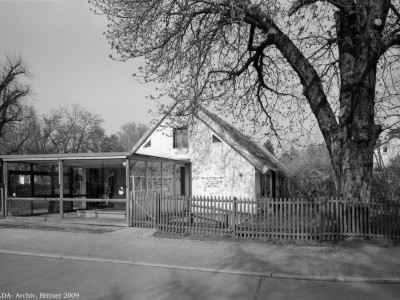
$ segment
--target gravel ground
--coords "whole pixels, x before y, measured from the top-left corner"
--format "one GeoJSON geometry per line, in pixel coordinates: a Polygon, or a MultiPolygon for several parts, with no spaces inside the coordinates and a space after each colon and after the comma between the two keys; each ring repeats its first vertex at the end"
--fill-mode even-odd
{"type": "Polygon", "coordinates": [[[7,251],[29,252],[62,255],[134,261],[155,264],[200,268],[212,268],[218,270],[222,270],[295,275],[310,277],[349,278],[400,278],[400,246],[396,244],[359,240],[354,240],[337,243],[328,242],[320,243],[300,243],[266,242],[228,238],[185,237],[173,235],[158,234],[152,229],[128,228],[105,226],[76,225],[61,223],[38,222],[29,224],[20,221],[0,220],[0,250],[7,251]]]}

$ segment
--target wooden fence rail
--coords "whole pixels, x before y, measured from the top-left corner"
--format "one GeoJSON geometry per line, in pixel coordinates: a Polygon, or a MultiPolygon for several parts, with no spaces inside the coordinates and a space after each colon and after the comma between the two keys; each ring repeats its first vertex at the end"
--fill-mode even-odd
{"type": "Polygon", "coordinates": [[[255,200],[251,199],[241,199],[226,197],[203,197],[163,196],[153,193],[136,193],[132,202],[132,226],[156,228],[163,232],[184,233],[207,235],[227,235],[245,238],[292,240],[338,240],[351,236],[378,239],[400,240],[400,203],[392,201],[382,201],[372,200],[368,202],[350,201],[339,199],[317,199],[312,201],[303,199],[277,199],[263,198],[255,200]]]}

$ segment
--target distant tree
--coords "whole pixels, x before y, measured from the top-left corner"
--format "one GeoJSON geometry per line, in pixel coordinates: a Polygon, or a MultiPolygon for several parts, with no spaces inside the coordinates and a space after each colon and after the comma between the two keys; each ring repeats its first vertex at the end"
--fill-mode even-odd
{"type": "Polygon", "coordinates": [[[120,142],[119,138],[116,134],[112,134],[109,136],[105,135],[103,138],[101,143],[100,146],[101,147],[100,152],[121,152],[125,150],[122,146],[120,142]]]}
{"type": "Polygon", "coordinates": [[[146,132],[149,128],[148,126],[140,123],[130,122],[127,123],[121,126],[121,130],[118,132],[118,136],[119,140],[121,146],[124,151],[128,151],[132,149],[132,148],[136,143],[146,132]]]}
{"type": "Polygon", "coordinates": [[[263,145],[263,147],[267,149],[271,154],[275,155],[275,150],[273,145],[271,141],[269,140],[267,140],[263,145]]]}
{"type": "Polygon", "coordinates": [[[291,178],[292,184],[290,188],[290,193],[292,197],[298,197],[310,200],[314,200],[320,197],[334,196],[335,192],[335,186],[333,170],[330,162],[329,155],[326,149],[323,145],[313,145],[302,149],[291,148],[290,152],[284,154],[281,160],[291,171],[291,178]]]}
{"type": "Polygon", "coordinates": [[[31,121],[33,110],[26,105],[26,101],[31,92],[30,86],[23,81],[30,78],[30,74],[27,66],[21,57],[15,58],[11,58],[7,56],[4,62],[1,62],[0,67],[0,152],[3,154],[9,154],[18,152],[30,134],[31,121]]]}
{"type": "Polygon", "coordinates": [[[68,106],[60,106],[42,117],[35,120],[32,137],[29,142],[29,147],[26,148],[27,153],[73,153],[98,152],[101,148],[100,146],[105,135],[104,130],[101,126],[103,121],[101,117],[88,111],[79,105],[76,104],[68,106]]]}

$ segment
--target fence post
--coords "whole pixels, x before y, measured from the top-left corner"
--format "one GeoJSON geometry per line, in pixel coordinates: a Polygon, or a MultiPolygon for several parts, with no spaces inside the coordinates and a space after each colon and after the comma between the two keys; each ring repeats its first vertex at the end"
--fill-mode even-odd
{"type": "Polygon", "coordinates": [[[5,198],[3,194],[4,190],[3,192],[3,188],[0,188],[0,198],[1,204],[0,202],[1,207],[2,217],[4,218],[6,217],[5,212],[4,198],[5,198]]]}
{"type": "Polygon", "coordinates": [[[155,214],[156,218],[155,222],[156,228],[158,228],[160,224],[161,214],[161,194],[156,193],[156,201],[155,210],[156,210],[155,214]]]}
{"type": "Polygon", "coordinates": [[[192,218],[190,202],[190,197],[188,197],[187,200],[187,219],[188,217],[187,221],[188,227],[187,232],[189,232],[190,234],[191,230],[192,218]]]}
{"type": "Polygon", "coordinates": [[[64,183],[63,174],[64,176],[63,161],[61,160],[58,161],[59,182],[59,186],[60,190],[59,195],[59,202],[60,210],[59,215],[60,213],[60,218],[63,219],[64,217],[63,201],[64,193],[64,183]]]}
{"type": "Polygon", "coordinates": [[[236,214],[237,198],[235,197],[233,197],[233,201],[232,214],[232,220],[233,232],[233,236],[236,237],[236,214]]]}
{"type": "Polygon", "coordinates": [[[4,218],[7,218],[8,214],[8,175],[9,177],[8,170],[8,164],[7,162],[3,162],[3,175],[4,193],[4,197],[3,204],[4,204],[3,208],[3,212],[4,218]]]}

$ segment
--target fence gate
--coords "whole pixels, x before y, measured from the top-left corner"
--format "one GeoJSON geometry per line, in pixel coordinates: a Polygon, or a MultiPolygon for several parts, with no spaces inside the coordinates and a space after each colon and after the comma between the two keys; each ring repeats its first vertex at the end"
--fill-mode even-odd
{"type": "Polygon", "coordinates": [[[158,224],[159,216],[160,195],[155,192],[134,192],[131,207],[132,226],[136,227],[147,228],[156,228],[158,224]]]}

